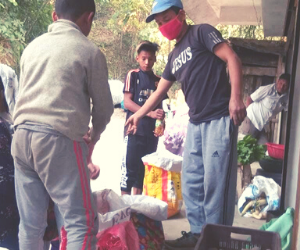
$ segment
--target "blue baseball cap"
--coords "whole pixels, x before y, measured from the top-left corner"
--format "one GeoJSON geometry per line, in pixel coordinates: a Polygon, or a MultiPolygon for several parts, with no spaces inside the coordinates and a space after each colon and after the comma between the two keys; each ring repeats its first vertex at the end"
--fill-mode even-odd
{"type": "Polygon", "coordinates": [[[146,18],[146,23],[148,23],[154,20],[156,14],[163,12],[174,6],[176,7],[180,7],[178,8],[183,9],[183,5],[181,1],[182,0],[155,0],[152,7],[152,11],[150,15],[146,18]]]}

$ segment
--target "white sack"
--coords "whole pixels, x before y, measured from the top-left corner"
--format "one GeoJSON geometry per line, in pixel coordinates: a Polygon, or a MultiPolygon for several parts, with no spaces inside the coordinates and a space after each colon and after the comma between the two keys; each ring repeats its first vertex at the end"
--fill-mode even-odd
{"type": "Polygon", "coordinates": [[[160,150],[151,154],[147,155],[142,158],[142,160],[144,163],[144,165],[151,165],[162,168],[163,169],[169,171],[177,172],[181,172],[183,158],[180,156],[174,154],[165,149],[164,150],[160,150]]]}
{"type": "Polygon", "coordinates": [[[153,197],[142,195],[124,195],[121,197],[123,201],[129,205],[130,205],[132,213],[133,212],[141,213],[144,215],[154,220],[160,221],[165,220],[167,219],[168,211],[168,204],[165,202],[160,200],[153,197]]]}
{"type": "Polygon", "coordinates": [[[122,222],[128,221],[130,220],[131,210],[130,205],[126,204],[121,197],[114,192],[114,191],[105,189],[107,190],[97,191],[93,193],[93,194],[97,205],[99,226],[99,232],[122,222]],[[101,214],[99,209],[103,207],[103,203],[107,201],[108,203],[108,207],[109,211],[105,214],[101,214]],[[107,195],[103,196],[103,192],[107,192],[107,195]]]}

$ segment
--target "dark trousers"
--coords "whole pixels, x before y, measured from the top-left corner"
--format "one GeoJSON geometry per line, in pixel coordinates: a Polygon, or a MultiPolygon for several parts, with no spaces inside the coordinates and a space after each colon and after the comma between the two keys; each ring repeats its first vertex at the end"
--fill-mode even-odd
{"type": "Polygon", "coordinates": [[[127,135],[124,140],[125,144],[125,150],[123,158],[121,167],[122,171],[121,184],[121,190],[125,192],[131,192],[132,186],[139,189],[143,189],[143,184],[145,169],[142,159],[145,155],[150,154],[156,151],[158,142],[158,138],[154,136],[127,135]]]}

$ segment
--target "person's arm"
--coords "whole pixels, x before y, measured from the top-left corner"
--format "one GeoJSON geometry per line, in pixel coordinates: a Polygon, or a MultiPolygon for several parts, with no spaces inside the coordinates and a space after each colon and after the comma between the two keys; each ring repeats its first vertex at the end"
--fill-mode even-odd
{"type": "Polygon", "coordinates": [[[246,102],[246,106],[248,107],[252,102],[253,104],[253,99],[252,101],[251,96],[248,96],[246,102]]]}
{"type": "Polygon", "coordinates": [[[105,57],[100,50],[95,54],[95,58],[93,58],[91,68],[89,71],[91,75],[88,75],[88,92],[92,100],[93,107],[92,108],[92,127],[90,133],[90,137],[91,143],[95,144],[99,139],[101,134],[104,130],[106,126],[109,122],[114,110],[111,93],[108,82],[108,71],[105,57]]]}
{"type": "Polygon", "coordinates": [[[217,44],[214,48],[214,54],[226,63],[228,68],[231,82],[231,96],[229,106],[230,118],[233,119],[235,125],[240,125],[246,116],[246,108],[243,102],[242,95],[243,95],[242,78],[242,67],[241,62],[235,52],[231,49],[229,45],[224,42],[217,44]]]}
{"type": "MultiPolygon", "coordinates": [[[[134,113],[136,113],[141,107],[133,101],[133,94],[129,92],[125,92],[124,95],[124,104],[125,108],[129,110],[134,113]]],[[[148,113],[147,114],[148,117],[155,119],[163,119],[164,117],[164,111],[161,109],[157,109],[153,111],[151,111],[148,113]]]]}
{"type": "Polygon", "coordinates": [[[145,116],[159,104],[163,99],[174,82],[170,81],[169,81],[163,78],[161,78],[156,91],[152,94],[143,106],[138,110],[137,110],[135,114],[130,117],[129,118],[124,126],[128,126],[127,134],[131,133],[135,134],[139,120],[143,117],[145,116]]]}

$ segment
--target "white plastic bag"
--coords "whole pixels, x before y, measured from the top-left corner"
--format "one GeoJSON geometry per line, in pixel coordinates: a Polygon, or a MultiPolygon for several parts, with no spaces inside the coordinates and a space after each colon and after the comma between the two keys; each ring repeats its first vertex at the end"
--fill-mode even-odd
{"type": "Polygon", "coordinates": [[[114,192],[115,191],[105,189],[101,191],[97,191],[93,193],[95,201],[96,201],[97,207],[99,226],[99,232],[122,222],[129,221],[131,213],[131,209],[130,205],[126,204],[121,197],[114,192]],[[108,205],[107,207],[109,211],[103,214],[100,213],[103,213],[103,203],[107,201],[108,205]],[[104,191],[106,195],[102,195],[104,191]]]}
{"type": "Polygon", "coordinates": [[[113,101],[114,106],[115,105],[119,104],[123,101],[124,97],[123,91],[124,85],[121,81],[117,80],[110,80],[108,81],[109,83],[110,89],[113,101]]]}
{"type": "MultiPolygon", "coordinates": [[[[271,210],[278,210],[279,208],[280,202],[281,188],[273,179],[264,177],[262,176],[255,176],[251,184],[247,187],[246,188],[239,199],[238,204],[238,210],[240,214],[241,214],[245,206],[248,202],[252,200],[256,200],[258,198],[264,193],[266,197],[267,203],[267,204],[260,213],[264,213],[271,210]]],[[[247,217],[251,217],[251,213],[247,213],[243,216],[247,217]]]]}
{"type": "Polygon", "coordinates": [[[182,157],[174,154],[170,152],[167,150],[161,150],[148,155],[147,155],[142,158],[144,165],[150,165],[162,168],[163,169],[169,171],[177,172],[181,172],[182,164],[182,157]]]}
{"type": "Polygon", "coordinates": [[[124,202],[131,206],[131,211],[143,214],[148,217],[154,220],[159,221],[166,220],[168,215],[168,204],[165,202],[160,200],[153,197],[142,195],[124,195],[121,197],[124,201],[124,202]]]}
{"type": "Polygon", "coordinates": [[[186,138],[187,128],[187,127],[189,120],[189,115],[188,113],[189,109],[186,103],[183,103],[183,104],[178,107],[177,107],[175,115],[173,118],[169,117],[168,118],[166,122],[167,125],[165,130],[163,140],[164,138],[164,144],[166,149],[172,153],[176,155],[183,156],[184,146],[186,138]]]}

